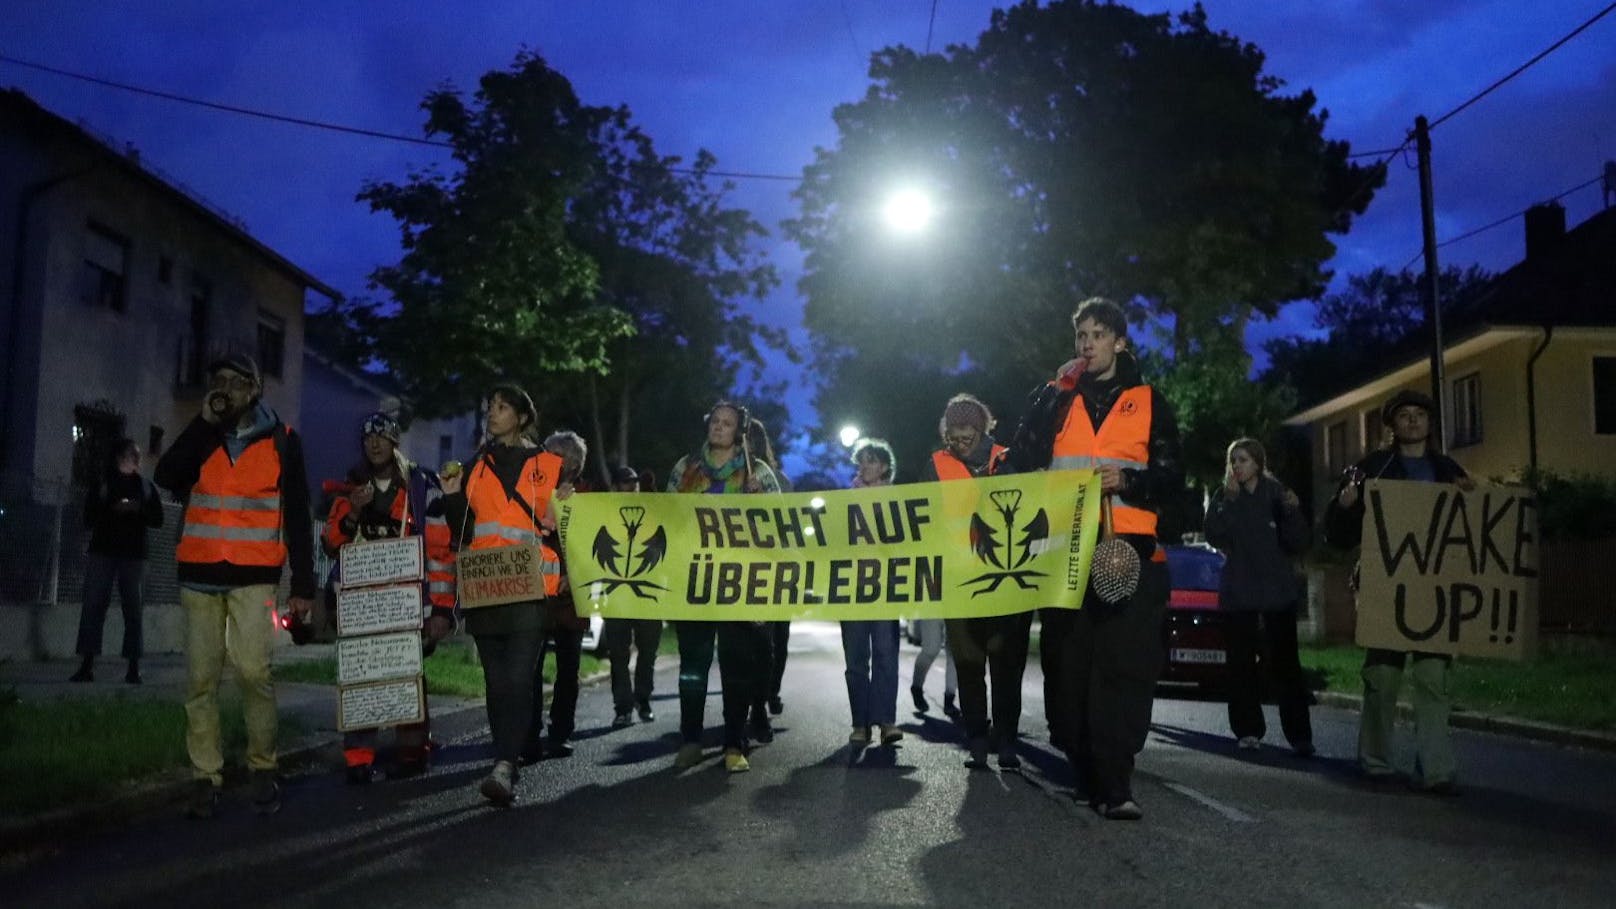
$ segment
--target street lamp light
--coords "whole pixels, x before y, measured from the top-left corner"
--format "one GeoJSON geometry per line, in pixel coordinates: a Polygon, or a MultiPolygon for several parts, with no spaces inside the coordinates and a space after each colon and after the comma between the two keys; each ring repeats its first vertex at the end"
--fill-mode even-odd
{"type": "Polygon", "coordinates": [[[883,208],[883,215],[888,225],[894,232],[907,235],[920,232],[928,225],[934,215],[934,208],[929,196],[917,189],[908,188],[897,191],[889,197],[883,208]]]}
{"type": "Polygon", "coordinates": [[[861,436],[861,432],[859,428],[851,424],[843,426],[839,433],[839,438],[844,447],[851,447],[861,436]]]}

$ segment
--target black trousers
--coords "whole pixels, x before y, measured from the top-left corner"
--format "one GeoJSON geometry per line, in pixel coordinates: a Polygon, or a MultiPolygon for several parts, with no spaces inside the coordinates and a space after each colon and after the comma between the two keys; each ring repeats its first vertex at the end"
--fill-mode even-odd
{"type": "Polygon", "coordinates": [[[699,743],[705,725],[704,715],[707,687],[716,644],[722,692],[725,748],[746,748],[746,725],[752,705],[762,699],[759,694],[766,682],[768,663],[763,657],[768,648],[767,629],[764,623],[739,622],[679,621],[675,623],[680,657],[679,686],[681,712],[680,729],[684,743],[699,743]]]}
{"type": "Polygon", "coordinates": [[[1029,649],[1032,612],[1013,615],[946,620],[948,639],[957,669],[959,702],[966,733],[969,738],[984,738],[991,730],[999,748],[1011,747],[1018,734],[1022,702],[1021,687],[1029,649]],[[988,679],[992,685],[991,728],[989,722],[988,679]]]}
{"type": "Polygon", "coordinates": [[[517,763],[534,721],[535,673],[541,646],[541,632],[535,628],[505,633],[473,633],[484,675],[486,690],[486,707],[496,760],[517,763]]]}
{"type": "Polygon", "coordinates": [[[1236,738],[1251,736],[1261,739],[1265,735],[1266,727],[1261,704],[1261,669],[1266,668],[1273,682],[1284,736],[1293,747],[1311,743],[1312,737],[1309,712],[1309,696],[1298,655],[1296,609],[1292,608],[1278,611],[1247,611],[1227,612],[1224,617],[1230,660],[1229,673],[1228,711],[1231,730],[1236,738]]]}
{"type": "Polygon", "coordinates": [[[611,665],[611,678],[614,706],[617,713],[627,713],[637,704],[648,705],[654,688],[654,673],[663,625],[660,619],[605,619],[603,631],[611,665]],[[631,674],[630,669],[631,646],[639,653],[631,674]]]}
{"type": "Polygon", "coordinates": [[[544,698],[543,693],[543,666],[546,653],[553,652],[556,656],[556,672],[549,713],[551,743],[562,743],[568,740],[575,730],[576,707],[579,695],[579,676],[584,632],[565,629],[554,629],[545,632],[541,640],[539,654],[532,679],[533,693],[532,709],[533,717],[529,732],[528,743],[536,743],[543,727],[544,698]]]}
{"type": "Polygon", "coordinates": [[[786,621],[768,622],[771,641],[771,658],[770,673],[766,693],[768,698],[779,698],[787,659],[790,631],[790,622],[786,621]]]}
{"type": "Polygon", "coordinates": [[[1149,730],[1154,691],[1163,662],[1162,628],[1170,584],[1165,563],[1145,562],[1138,589],[1121,607],[1104,605],[1090,594],[1079,611],[1045,610],[1041,643],[1053,740],[1066,752],[1081,786],[1091,800],[1113,805],[1132,798],[1131,784],[1134,756],[1142,749],[1149,730]]]}
{"type": "Polygon", "coordinates": [[[138,558],[122,558],[91,553],[86,558],[80,620],[76,643],[76,654],[86,657],[100,656],[102,649],[105,618],[109,608],[113,587],[116,582],[124,622],[121,654],[125,659],[136,660],[143,655],[142,598],[142,583],[145,561],[138,558]]]}

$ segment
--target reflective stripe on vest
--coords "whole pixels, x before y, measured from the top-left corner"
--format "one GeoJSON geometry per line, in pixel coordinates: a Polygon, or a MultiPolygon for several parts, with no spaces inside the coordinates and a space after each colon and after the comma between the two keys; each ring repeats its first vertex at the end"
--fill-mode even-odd
{"type": "Polygon", "coordinates": [[[222,444],[208,456],[188,497],[180,539],[176,551],[177,561],[188,564],[226,563],[246,567],[282,567],[288,555],[283,538],[282,500],[280,486],[281,466],[273,435],[251,442],[233,463],[222,444]]]}
{"type": "MultiPolygon", "coordinates": [[[[940,481],[970,479],[975,476],[966,464],[945,448],[933,453],[932,460],[940,481]]],[[[992,474],[1005,450],[1003,445],[991,445],[988,463],[988,475],[992,474]]]]}
{"type": "Polygon", "coordinates": [[[536,545],[541,541],[534,519],[543,517],[559,481],[563,462],[559,455],[533,449],[533,455],[523,465],[515,486],[517,492],[531,509],[532,516],[519,504],[508,497],[501,482],[488,465],[486,457],[478,459],[467,479],[465,490],[469,506],[477,519],[470,549],[491,548],[515,544],[536,545]]]}
{"type": "MultiPolygon", "coordinates": [[[[1149,437],[1152,414],[1152,393],[1150,387],[1141,385],[1122,391],[1096,432],[1080,394],[1073,398],[1065,421],[1054,441],[1051,469],[1077,469],[1107,466],[1138,470],[1148,469],[1149,437]]],[[[1156,536],[1157,516],[1154,511],[1129,504],[1118,495],[1113,504],[1113,529],[1115,533],[1156,536]]]]}

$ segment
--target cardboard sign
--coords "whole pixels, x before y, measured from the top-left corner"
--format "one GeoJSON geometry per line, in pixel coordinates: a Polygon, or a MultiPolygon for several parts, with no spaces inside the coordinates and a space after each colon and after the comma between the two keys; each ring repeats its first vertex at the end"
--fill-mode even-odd
{"type": "Polygon", "coordinates": [[[340,590],[337,595],[337,626],[339,635],[345,637],[417,629],[421,626],[423,617],[423,599],[420,585],[415,583],[399,585],[340,590]]]}
{"type": "Polygon", "coordinates": [[[338,683],[344,686],[368,682],[399,679],[420,675],[422,671],[422,654],[421,637],[418,630],[395,633],[343,639],[337,641],[338,683]]]}
{"type": "Polygon", "coordinates": [[[417,536],[350,543],[340,549],[340,582],[343,589],[421,580],[424,576],[424,560],[423,539],[417,536]]]}
{"type": "Polygon", "coordinates": [[[338,727],[340,731],[382,727],[420,722],[425,718],[424,691],[421,679],[417,678],[340,688],[338,702],[338,727]]]}
{"type": "Polygon", "coordinates": [[[1366,484],[1356,639],[1360,646],[1518,660],[1529,658],[1536,650],[1539,546],[1536,500],[1525,487],[1482,485],[1467,493],[1451,485],[1421,482],[1376,480],[1366,484]]]}
{"type": "Polygon", "coordinates": [[[458,592],[461,608],[467,609],[538,600],[545,598],[540,547],[536,545],[517,545],[459,552],[456,562],[458,592]]]}

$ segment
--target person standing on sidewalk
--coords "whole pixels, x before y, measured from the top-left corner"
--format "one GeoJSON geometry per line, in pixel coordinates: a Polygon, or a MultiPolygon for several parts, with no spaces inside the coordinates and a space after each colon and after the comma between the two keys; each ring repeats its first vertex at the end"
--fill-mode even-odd
{"type": "MultiPolygon", "coordinates": [[[[1405,667],[1410,663],[1416,736],[1415,788],[1438,795],[1458,795],[1457,768],[1448,724],[1451,707],[1447,676],[1453,658],[1444,654],[1368,648],[1362,672],[1364,691],[1358,747],[1360,768],[1370,782],[1392,782],[1397,776],[1391,758],[1397,702],[1405,667]]],[[[1382,411],[1383,422],[1392,430],[1392,444],[1368,454],[1344,476],[1336,496],[1327,507],[1326,524],[1332,544],[1358,544],[1364,511],[1363,484],[1368,479],[1406,480],[1453,484],[1467,491],[1476,485],[1458,463],[1437,451],[1432,440],[1431,415],[1435,408],[1430,397],[1410,389],[1395,393],[1382,411]]],[[[1389,604],[1359,604],[1359,608],[1389,608],[1389,604]]]]}
{"type": "MultiPolygon", "coordinates": [[[[768,621],[769,669],[764,693],[764,704],[754,705],[754,717],[766,706],[769,716],[779,716],[784,708],[781,692],[783,677],[787,660],[791,621],[768,621]]],[[[748,422],[747,435],[748,447],[754,457],[766,464],[775,474],[781,492],[793,492],[793,483],[781,468],[765,425],[761,420],[752,417],[748,422]]]]}
{"type": "MultiPolygon", "coordinates": [[[[424,591],[430,611],[422,630],[428,652],[453,631],[455,600],[454,556],[448,526],[442,514],[440,481],[436,475],[410,461],[397,449],[403,432],[397,420],[385,412],[376,412],[363,419],[360,430],[361,461],[347,473],[346,484],[350,491],[332,502],[321,539],[325,553],[335,559],[344,545],[354,542],[413,536],[423,536],[427,575],[424,591]]],[[[396,761],[391,775],[400,779],[425,772],[429,759],[429,719],[424,716],[421,722],[396,727],[396,761]]],[[[369,784],[375,777],[378,729],[365,729],[344,733],[344,753],[347,781],[352,784],[369,784]]],[[[335,621],[335,587],[326,592],[333,605],[329,613],[335,621]]]]}
{"type": "Polygon", "coordinates": [[[1266,731],[1261,702],[1258,654],[1262,652],[1262,665],[1276,684],[1281,726],[1295,754],[1306,758],[1314,753],[1309,712],[1310,697],[1298,658],[1297,613],[1305,588],[1292,562],[1308,548],[1310,532],[1296,495],[1267,472],[1265,448],[1256,439],[1242,438],[1229,445],[1224,489],[1211,502],[1205,521],[1206,540],[1227,557],[1221,575],[1219,600],[1228,636],[1229,664],[1228,708],[1230,727],[1242,750],[1258,749],[1266,731]]]}
{"type": "Polygon", "coordinates": [[[105,619],[116,581],[123,619],[122,655],[127,662],[125,683],[142,684],[139,662],[143,654],[143,609],[142,592],[148,528],[161,528],[164,515],[157,487],[140,475],[141,452],[135,441],[125,438],[115,444],[111,461],[102,478],[85,495],[84,522],[90,532],[76,650],[83,660],[71,682],[93,682],[93,662],[101,653],[105,619]]]}
{"type": "Polygon", "coordinates": [[[186,812],[193,817],[210,817],[214,812],[223,771],[217,687],[227,654],[240,682],[246,726],[252,801],[257,812],[268,814],[280,809],[280,788],[276,779],[277,706],[270,670],[278,586],[284,566],[290,565],[288,608],[297,621],[307,621],[317,589],[313,566],[314,531],[300,437],[262,400],[263,384],[257,364],[247,355],[233,355],[212,363],[202,409],[157,462],[154,481],[186,504],[184,522],[176,552],[180,599],[186,618],[187,694],[187,746],[195,777],[186,812]]]}
{"type": "MultiPolygon", "coordinates": [[[[574,754],[570,741],[575,729],[583,639],[589,628],[589,620],[578,616],[571,595],[562,547],[553,518],[547,515],[540,518],[544,529],[542,548],[544,561],[555,569],[545,573],[546,593],[543,612],[544,623],[538,660],[533,679],[533,720],[522,756],[523,763],[533,763],[545,757],[562,758],[574,754]],[[549,742],[540,740],[544,722],[543,668],[547,652],[556,655],[556,670],[549,713],[549,742]]],[[[564,429],[551,434],[543,443],[543,450],[563,460],[557,487],[557,497],[565,499],[572,494],[587,458],[587,446],[581,435],[564,429]]]]}
{"type": "MultiPolygon", "coordinates": [[[[443,479],[445,517],[459,548],[474,550],[520,545],[541,547],[543,529],[542,516],[547,514],[562,471],[562,459],[539,448],[529,436],[538,414],[530,396],[518,386],[501,383],[488,392],[485,422],[488,439],[477,451],[466,474],[443,479]]],[[[479,786],[480,793],[494,806],[508,806],[515,800],[518,764],[534,719],[534,675],[538,667],[543,625],[542,598],[463,610],[465,628],[474,638],[485,681],[485,705],[496,761],[479,786]]],[[[544,577],[546,589],[553,584],[549,573],[544,577]]],[[[546,572],[559,567],[544,562],[546,572]]]]}
{"type": "Polygon", "coordinates": [[[1066,753],[1093,809],[1108,820],[1136,820],[1144,816],[1130,788],[1135,758],[1148,736],[1155,686],[1163,661],[1162,627],[1170,588],[1164,553],[1156,540],[1159,507],[1181,494],[1184,486],[1177,424],[1166,398],[1143,380],[1129,348],[1126,318],[1116,302],[1094,297],[1081,303],[1071,319],[1077,357],[1062,366],[1053,380],[1036,390],[1006,456],[1014,469],[1092,469],[1099,474],[1102,494],[1113,497],[1113,532],[1137,551],[1142,571],[1135,592],[1119,604],[1107,604],[1090,588],[1079,610],[1042,609],[1041,657],[1046,680],[1053,674],[1056,684],[1045,689],[1052,741],[1066,753]]]}
{"type": "MultiPolygon", "coordinates": [[[[675,767],[686,768],[699,764],[707,687],[716,644],[721,679],[724,725],[724,766],[729,773],[748,772],[748,721],[750,715],[752,736],[761,742],[772,741],[773,733],[767,719],[750,713],[764,684],[768,666],[762,658],[767,646],[766,623],[745,621],[680,621],[675,623],[679,652],[680,731],[683,742],[675,758],[675,767]]],[[[749,418],[744,406],[721,400],[711,408],[705,419],[706,438],[700,451],[680,458],[670,472],[667,489],[671,493],[734,494],[780,492],[773,469],[751,458],[745,440],[744,428],[749,418]]]]}
{"type": "MultiPolygon", "coordinates": [[[[871,726],[879,726],[879,742],[884,746],[896,744],[904,736],[896,724],[896,705],[898,689],[898,623],[896,619],[844,621],[840,623],[846,669],[845,674],[853,727],[848,741],[857,749],[871,744],[871,726]]],[[[851,485],[854,489],[892,485],[895,473],[895,458],[889,443],[879,439],[864,439],[854,443],[852,459],[857,469],[851,485]]]]}
{"type": "MultiPolygon", "coordinates": [[[[603,630],[611,666],[611,680],[615,712],[613,728],[624,728],[633,724],[632,713],[636,708],[641,722],[651,722],[656,718],[650,702],[654,688],[655,665],[663,626],[661,619],[615,619],[604,619],[603,630]],[[631,677],[630,666],[631,644],[638,654],[631,677]]],[[[640,476],[634,469],[621,464],[612,471],[613,492],[636,493],[640,491],[640,476]]]]}

